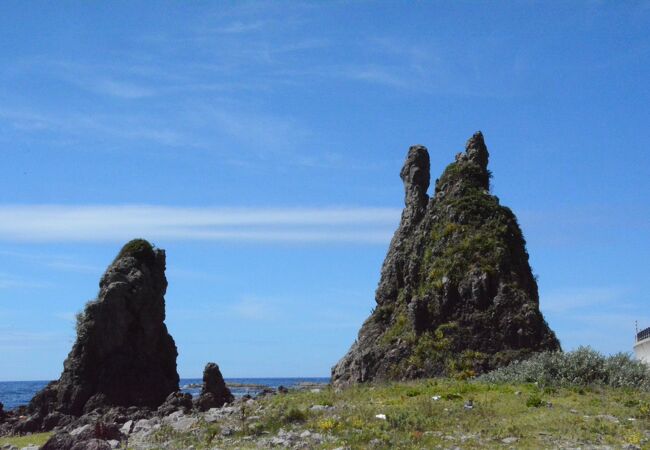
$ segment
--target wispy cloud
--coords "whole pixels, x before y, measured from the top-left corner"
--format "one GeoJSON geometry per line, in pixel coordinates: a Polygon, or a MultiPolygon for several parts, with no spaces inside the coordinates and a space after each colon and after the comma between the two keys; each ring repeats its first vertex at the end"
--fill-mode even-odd
{"type": "Polygon", "coordinates": [[[18,331],[6,328],[0,328],[0,350],[8,351],[11,350],[32,350],[35,348],[57,348],[68,341],[68,337],[62,333],[46,332],[18,331]]]}
{"type": "Polygon", "coordinates": [[[0,250],[0,255],[29,262],[53,269],[57,270],[84,273],[101,273],[102,267],[80,262],[78,257],[62,255],[49,254],[0,250]]]}
{"type": "Polygon", "coordinates": [[[570,311],[589,309],[596,307],[620,305],[626,294],[626,289],[615,287],[588,287],[586,288],[571,288],[560,290],[551,291],[541,296],[541,303],[544,310],[553,313],[564,313],[570,311]]]}
{"type": "Polygon", "coordinates": [[[15,240],[33,242],[53,241],[80,242],[121,241],[140,236],[151,239],[196,240],[315,243],[330,242],[340,242],[364,244],[384,244],[389,241],[400,214],[399,210],[391,208],[338,207],[322,208],[194,208],[139,205],[79,206],[28,205],[0,205],[0,240],[15,240]]]}
{"type": "Polygon", "coordinates": [[[95,91],[116,97],[127,99],[136,99],[153,96],[155,92],[153,89],[137,85],[133,83],[113,80],[109,79],[100,79],[95,82],[92,87],[95,91]]]}
{"type": "Polygon", "coordinates": [[[598,348],[602,351],[611,353],[623,350],[632,351],[635,320],[641,326],[650,325],[650,316],[637,309],[630,297],[635,294],[631,288],[616,286],[576,286],[556,290],[546,293],[542,292],[540,296],[540,307],[553,327],[553,323],[562,325],[557,329],[566,330],[558,335],[565,350],[569,350],[582,345],[590,345],[598,348]]]}
{"type": "Polygon", "coordinates": [[[15,276],[11,274],[5,273],[0,272],[0,290],[15,289],[33,289],[37,288],[52,287],[49,284],[37,281],[27,280],[21,277],[15,276]]]}
{"type": "Polygon", "coordinates": [[[115,139],[147,140],[166,146],[191,146],[195,143],[185,136],[160,124],[153,123],[149,120],[133,116],[125,117],[97,114],[88,115],[50,111],[38,111],[22,108],[10,108],[5,106],[0,109],[0,121],[4,121],[17,130],[34,133],[52,132],[79,138],[91,136],[95,139],[99,136],[115,139]]]}
{"type": "Polygon", "coordinates": [[[265,25],[265,21],[257,20],[259,21],[248,22],[238,21],[234,21],[228,24],[215,28],[214,31],[218,33],[229,34],[235,34],[248,33],[262,29],[265,25]]]}
{"type": "Polygon", "coordinates": [[[272,302],[266,301],[262,299],[254,297],[245,297],[238,302],[230,306],[231,311],[237,316],[243,319],[250,320],[272,320],[277,317],[278,312],[273,306],[272,302]]]}

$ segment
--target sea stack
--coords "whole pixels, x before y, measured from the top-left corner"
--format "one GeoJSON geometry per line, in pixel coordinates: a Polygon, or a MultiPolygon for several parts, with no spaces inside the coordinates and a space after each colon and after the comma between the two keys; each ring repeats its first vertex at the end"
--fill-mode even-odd
{"type": "Polygon", "coordinates": [[[205,365],[203,376],[203,384],[201,392],[195,401],[195,407],[200,411],[206,411],[211,408],[215,408],[220,407],[227,403],[232,403],[234,400],[232,393],[226,385],[220,370],[216,363],[211,362],[205,365]]]}
{"type": "Polygon", "coordinates": [[[400,175],[405,187],[405,205],[400,224],[392,240],[381,271],[381,277],[375,297],[376,307],[364,323],[354,344],[332,370],[332,383],[339,387],[359,382],[409,379],[439,376],[469,376],[490,370],[539,351],[560,349],[560,343],[540,313],[537,283],[530,267],[524,238],[515,216],[509,208],[500,205],[498,198],[490,193],[489,153],[481,133],[477,132],[468,141],[464,152],[459,153],[436,182],[434,196],[427,195],[430,182],[429,154],[424,146],[411,146],[400,175]]]}
{"type": "Polygon", "coordinates": [[[34,397],[28,407],[28,411],[45,424],[40,428],[50,428],[57,424],[56,418],[62,415],[79,416],[100,407],[121,406],[158,407],[169,394],[179,389],[179,378],[176,368],[177,348],[165,325],[165,294],[167,287],[164,250],[155,248],[148,241],[136,239],[125,245],[103,275],[99,284],[100,289],[97,299],[90,301],[77,317],[76,340],[65,362],[60,379],[51,383],[34,397]]]}

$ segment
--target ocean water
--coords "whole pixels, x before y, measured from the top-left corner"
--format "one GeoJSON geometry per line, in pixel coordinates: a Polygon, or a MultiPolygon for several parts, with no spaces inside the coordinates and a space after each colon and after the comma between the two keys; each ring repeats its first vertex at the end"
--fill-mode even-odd
{"type": "MultiPolygon", "coordinates": [[[[302,383],[328,383],[330,378],[226,378],[226,382],[236,384],[230,387],[232,394],[237,397],[247,394],[254,395],[261,391],[262,386],[276,388],[281,385],[287,387],[292,387],[302,383]],[[238,385],[248,385],[246,386],[236,386],[238,385]]],[[[4,409],[9,410],[19,406],[27,404],[37,392],[47,385],[48,381],[0,381],[0,402],[4,404],[4,409]]],[[[181,378],[180,383],[181,390],[196,396],[200,391],[200,386],[203,381],[199,378],[181,378]]]]}

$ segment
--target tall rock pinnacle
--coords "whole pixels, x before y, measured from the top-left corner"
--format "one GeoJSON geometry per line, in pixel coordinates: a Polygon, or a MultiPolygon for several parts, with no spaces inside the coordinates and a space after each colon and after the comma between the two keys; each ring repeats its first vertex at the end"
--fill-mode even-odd
{"type": "Polygon", "coordinates": [[[70,415],[77,416],[101,406],[142,406],[154,408],[160,405],[171,392],[178,390],[179,378],[176,369],[177,350],[173,338],[169,335],[165,323],[165,303],[164,296],[167,286],[165,274],[165,251],[154,248],[145,240],[133,240],[125,245],[103,275],[99,284],[100,290],[97,299],[89,302],[77,319],[77,338],[65,362],[60,379],[51,383],[31,400],[29,411],[42,421],[49,415],[70,415]]]}
{"type": "Polygon", "coordinates": [[[436,182],[435,195],[430,199],[426,192],[429,185],[429,157],[425,146],[410,147],[401,175],[405,188],[405,208],[383,264],[375,298],[377,306],[360,330],[357,341],[332,370],[332,383],[339,386],[374,380],[393,380],[445,375],[470,376],[508,363],[536,351],[560,349],[559,342],[540,313],[537,284],[529,265],[524,239],[514,214],[489,192],[490,174],[488,169],[489,153],[481,133],[477,132],[468,141],[464,152],[459,153],[436,182]]]}

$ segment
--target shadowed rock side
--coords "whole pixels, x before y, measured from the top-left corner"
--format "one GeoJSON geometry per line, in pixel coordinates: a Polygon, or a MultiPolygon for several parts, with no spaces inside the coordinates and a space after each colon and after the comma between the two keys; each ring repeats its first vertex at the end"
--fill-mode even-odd
{"type": "Polygon", "coordinates": [[[357,341],[332,370],[332,381],[335,386],[374,380],[399,380],[443,375],[468,376],[498,367],[537,351],[561,349],[559,342],[539,311],[538,287],[530,268],[524,239],[514,214],[489,192],[490,173],[487,169],[489,154],[479,131],[467,142],[465,152],[459,153],[435,184],[435,195],[429,199],[429,157],[426,147],[412,146],[400,174],[405,186],[405,208],[382,267],[375,308],[360,330],[357,341]]]}
{"type": "Polygon", "coordinates": [[[33,398],[27,409],[36,421],[42,421],[41,429],[49,429],[58,424],[56,418],[65,415],[77,416],[103,406],[132,406],[157,408],[170,393],[178,390],[179,377],[176,370],[177,348],[165,325],[165,294],[167,286],[164,250],[154,248],[145,240],[135,240],[126,244],[102,277],[97,299],[89,302],[77,320],[77,338],[64,364],[64,370],[59,380],[51,383],[33,398]]]}

